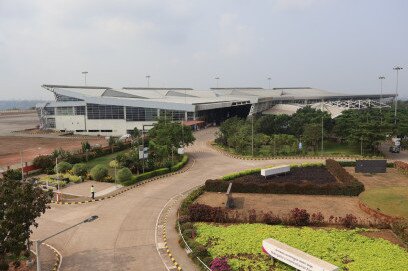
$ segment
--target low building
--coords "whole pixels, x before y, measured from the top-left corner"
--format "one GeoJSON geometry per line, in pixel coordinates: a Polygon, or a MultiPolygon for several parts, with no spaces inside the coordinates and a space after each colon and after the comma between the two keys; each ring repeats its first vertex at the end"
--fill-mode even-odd
{"type": "Polygon", "coordinates": [[[276,88],[272,89],[252,88],[213,88],[209,90],[196,90],[189,88],[139,88],[125,87],[121,89],[115,89],[108,87],[86,86],[42,85],[44,89],[53,92],[56,101],[37,104],[36,108],[40,119],[40,125],[42,129],[52,129],[65,132],[69,131],[78,134],[112,136],[120,136],[128,133],[136,127],[140,130],[148,130],[160,116],[173,121],[183,121],[187,122],[195,120],[199,120],[209,123],[219,123],[232,116],[246,117],[255,114],[279,114],[283,104],[288,106],[284,110],[289,115],[288,108],[292,110],[308,105],[324,110],[328,110],[335,115],[340,114],[342,110],[386,106],[386,102],[394,99],[395,94],[371,95],[359,95],[341,94],[310,88],[276,88]]]}

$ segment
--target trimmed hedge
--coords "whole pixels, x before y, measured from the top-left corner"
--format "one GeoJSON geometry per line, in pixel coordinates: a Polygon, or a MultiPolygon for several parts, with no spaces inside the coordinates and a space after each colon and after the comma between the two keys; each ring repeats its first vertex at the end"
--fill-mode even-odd
{"type": "MultiPolygon", "coordinates": [[[[338,181],[333,183],[315,184],[310,182],[304,183],[292,183],[288,182],[284,183],[268,182],[261,182],[256,184],[238,180],[233,180],[232,191],[234,193],[250,193],[273,194],[295,194],[318,195],[336,195],[357,196],[364,191],[364,185],[356,179],[343,168],[340,165],[337,161],[331,160],[326,160],[326,166],[328,170],[338,181]]],[[[205,181],[205,190],[211,192],[226,192],[228,188],[229,183],[224,180],[232,180],[238,177],[251,174],[243,174],[250,172],[248,169],[247,171],[239,172],[224,176],[222,179],[210,180],[205,181]]],[[[252,174],[259,173],[258,169],[254,169],[252,174]]]]}
{"type": "Polygon", "coordinates": [[[130,181],[123,182],[123,185],[128,186],[147,179],[166,174],[181,169],[188,161],[188,156],[184,155],[181,161],[169,169],[170,168],[162,168],[147,172],[137,175],[133,176],[130,181]]]}
{"type": "Polygon", "coordinates": [[[171,170],[172,172],[177,171],[182,168],[186,163],[187,165],[187,163],[189,159],[188,155],[184,155],[181,161],[175,165],[171,167],[171,170]]]}
{"type": "Polygon", "coordinates": [[[106,166],[99,164],[97,165],[96,165],[91,169],[90,174],[93,180],[99,181],[103,181],[108,175],[108,170],[106,166]]]}

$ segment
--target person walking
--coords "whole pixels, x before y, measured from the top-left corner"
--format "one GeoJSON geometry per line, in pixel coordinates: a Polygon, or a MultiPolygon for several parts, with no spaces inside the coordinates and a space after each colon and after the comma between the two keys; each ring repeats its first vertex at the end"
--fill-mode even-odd
{"type": "Polygon", "coordinates": [[[93,200],[95,197],[95,190],[93,185],[91,185],[91,196],[93,200]]]}

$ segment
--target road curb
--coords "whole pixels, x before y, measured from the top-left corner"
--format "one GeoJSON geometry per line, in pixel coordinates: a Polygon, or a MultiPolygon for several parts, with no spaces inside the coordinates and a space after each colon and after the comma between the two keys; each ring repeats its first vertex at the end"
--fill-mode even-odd
{"type": "Polygon", "coordinates": [[[122,194],[130,190],[147,183],[160,179],[168,177],[175,175],[181,174],[187,171],[194,165],[195,161],[196,160],[193,160],[192,165],[188,167],[185,167],[189,164],[188,163],[181,169],[177,171],[147,179],[127,187],[115,193],[115,192],[111,195],[98,198],[91,200],[80,201],[64,202],[59,202],[52,200],[51,202],[52,204],[63,205],[74,205],[91,203],[113,198],[122,194]]]}
{"type": "Polygon", "coordinates": [[[242,160],[248,160],[252,161],[263,160],[278,160],[287,159],[285,160],[292,159],[335,159],[339,160],[340,159],[347,160],[366,159],[378,159],[382,157],[373,157],[351,156],[284,156],[262,157],[249,157],[237,155],[232,154],[215,145],[212,145],[213,141],[208,141],[207,144],[210,148],[222,154],[231,158],[242,160]]]}

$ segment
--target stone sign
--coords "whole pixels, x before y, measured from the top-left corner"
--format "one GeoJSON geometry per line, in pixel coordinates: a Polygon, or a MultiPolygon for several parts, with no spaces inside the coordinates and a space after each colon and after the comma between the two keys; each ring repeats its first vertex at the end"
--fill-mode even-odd
{"type": "Polygon", "coordinates": [[[332,264],[322,260],[304,252],[271,238],[262,241],[263,251],[269,255],[273,258],[285,263],[293,267],[298,270],[303,271],[341,271],[338,267],[332,264]]]}

